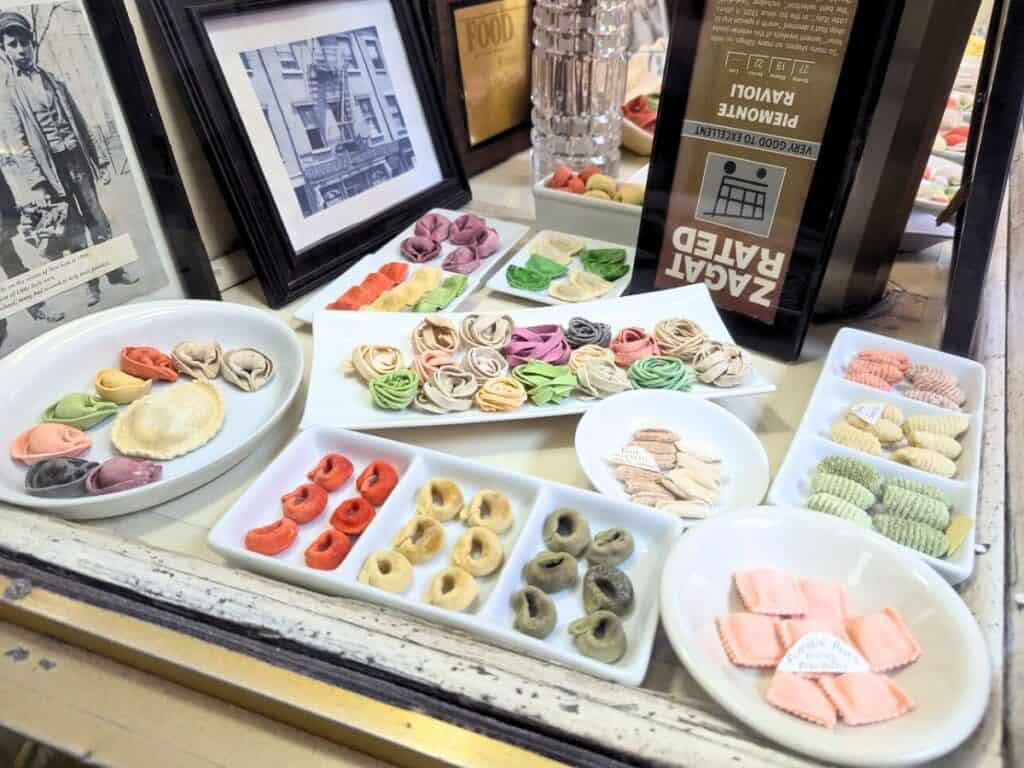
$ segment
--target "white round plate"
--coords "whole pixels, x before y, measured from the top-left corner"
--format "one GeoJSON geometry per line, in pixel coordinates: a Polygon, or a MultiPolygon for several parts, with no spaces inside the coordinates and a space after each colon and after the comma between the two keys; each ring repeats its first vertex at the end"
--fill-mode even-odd
{"type": "Polygon", "coordinates": [[[784,746],[830,763],[875,767],[906,766],[932,760],[954,749],[974,731],[984,714],[989,696],[991,673],[987,649],[976,622],[955,591],[927,565],[879,535],[830,516],[791,507],[761,507],[725,513],[687,531],[675,545],[662,573],[661,596],[662,620],[670,642],[688,670],[709,695],[741,721],[784,746]],[[889,607],[898,611],[921,645],[922,655],[916,662],[890,675],[916,703],[916,708],[899,719],[854,728],[839,723],[833,731],[804,721],[770,706],[764,697],[772,672],[733,667],[722,649],[715,627],[715,617],[743,609],[730,581],[735,570],[770,566],[796,575],[843,583],[849,592],[851,613],[860,614],[889,607]]]}
{"type": "Polygon", "coordinates": [[[766,452],[757,437],[738,417],[719,405],[684,394],[662,390],[635,390],[610,397],[591,407],[579,422],[575,436],[575,446],[579,462],[593,486],[604,495],[620,500],[630,500],[622,484],[614,475],[614,467],[606,461],[607,457],[625,447],[634,431],[650,428],[665,428],[714,447],[723,459],[723,478],[720,508],[725,509],[760,504],[767,491],[770,479],[770,469],[766,452]]]}
{"type": "MultiPolygon", "coordinates": [[[[65,519],[84,520],[104,518],[139,511],[179,496],[219,476],[245,457],[260,438],[278,422],[296,395],[303,373],[303,351],[293,331],[269,312],[255,308],[213,301],[179,300],[126,305],[62,325],[19,348],[0,361],[0,381],[4,382],[4,407],[0,413],[0,501],[37,509],[65,519]],[[167,353],[176,342],[190,339],[219,341],[224,350],[248,346],[264,351],[275,363],[275,375],[268,385],[254,393],[243,392],[220,378],[214,381],[224,398],[227,411],[223,427],[209,443],[186,455],[163,463],[163,477],[159,482],[120,493],[64,499],[39,498],[23,491],[27,467],[13,461],[8,448],[18,433],[38,423],[43,409],[64,395],[75,392],[94,393],[93,378],[98,369],[118,367],[120,349],[125,346],[153,346],[167,353]]],[[[86,432],[94,444],[82,458],[100,462],[116,454],[109,440],[113,417],[86,432]]],[[[171,385],[155,381],[153,391],[171,385]]]]}

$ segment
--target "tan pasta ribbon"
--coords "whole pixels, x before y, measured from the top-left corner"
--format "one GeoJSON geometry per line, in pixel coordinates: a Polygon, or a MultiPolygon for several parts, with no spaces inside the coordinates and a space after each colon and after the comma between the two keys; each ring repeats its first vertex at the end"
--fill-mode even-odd
{"type": "Polygon", "coordinates": [[[514,325],[512,318],[507,315],[493,315],[489,316],[474,314],[469,314],[462,320],[460,332],[462,339],[466,346],[472,348],[485,347],[499,349],[505,346],[509,341],[514,325]]]}
{"type": "Polygon", "coordinates": [[[468,350],[463,357],[461,365],[463,369],[472,374],[478,381],[482,382],[491,379],[507,376],[509,372],[509,366],[502,354],[496,350],[488,347],[475,347],[468,350]]]}
{"type": "Polygon", "coordinates": [[[478,384],[473,375],[454,365],[447,365],[437,370],[433,378],[425,383],[415,399],[415,407],[432,413],[441,414],[456,411],[466,411],[473,406],[473,395],[477,392],[478,384]]]}
{"type": "Polygon", "coordinates": [[[707,334],[696,322],[683,318],[661,320],[655,326],[654,335],[662,354],[680,358],[685,362],[692,362],[709,341],[707,334]]]}
{"type": "Polygon", "coordinates": [[[525,404],[527,397],[525,389],[519,381],[510,377],[502,377],[485,382],[476,393],[475,401],[478,407],[485,412],[504,412],[514,410],[525,404]]]}
{"type": "Polygon", "coordinates": [[[699,380],[703,383],[725,388],[737,386],[746,378],[752,369],[752,365],[749,355],[737,345],[718,342],[708,342],[692,361],[699,380]]]}
{"type": "Polygon", "coordinates": [[[353,352],[351,358],[346,367],[354,370],[367,383],[378,377],[395,371],[404,367],[403,353],[397,347],[383,345],[360,345],[353,352]]]}
{"type": "Polygon", "coordinates": [[[613,360],[600,358],[586,360],[575,372],[578,382],[577,387],[582,397],[588,399],[602,399],[632,389],[633,386],[625,370],[618,367],[613,360]]]}
{"type": "Polygon", "coordinates": [[[413,332],[413,346],[416,353],[421,354],[425,352],[435,350],[453,353],[459,348],[460,342],[458,329],[453,321],[442,316],[430,315],[418,324],[413,332]]]}
{"type": "Polygon", "coordinates": [[[568,363],[569,367],[574,373],[578,373],[579,369],[588,362],[594,360],[606,360],[614,363],[614,355],[610,349],[592,344],[587,344],[573,351],[570,356],[568,363]]]}

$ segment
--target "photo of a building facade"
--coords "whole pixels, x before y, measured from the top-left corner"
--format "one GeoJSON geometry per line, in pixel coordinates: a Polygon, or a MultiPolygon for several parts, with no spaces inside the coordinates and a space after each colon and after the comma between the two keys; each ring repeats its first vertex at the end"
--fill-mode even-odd
{"type": "Polygon", "coordinates": [[[415,157],[400,103],[394,90],[376,28],[371,26],[330,35],[271,46],[241,53],[242,61],[267,120],[302,211],[306,217],[367,190],[414,168],[415,157]]]}

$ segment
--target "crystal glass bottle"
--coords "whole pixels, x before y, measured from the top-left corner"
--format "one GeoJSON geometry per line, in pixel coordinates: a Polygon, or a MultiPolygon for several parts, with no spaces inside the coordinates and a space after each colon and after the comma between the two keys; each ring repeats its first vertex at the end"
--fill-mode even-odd
{"type": "Polygon", "coordinates": [[[532,70],[532,117],[533,173],[538,180],[549,173],[561,162],[577,170],[592,164],[613,176],[617,174],[620,155],[622,108],[625,94],[629,29],[628,0],[534,0],[534,22],[532,70]]]}

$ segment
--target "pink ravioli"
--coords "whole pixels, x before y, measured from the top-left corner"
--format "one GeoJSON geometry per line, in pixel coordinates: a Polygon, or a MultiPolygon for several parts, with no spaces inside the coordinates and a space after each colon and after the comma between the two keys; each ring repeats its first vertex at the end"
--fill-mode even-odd
{"type": "Polygon", "coordinates": [[[844,722],[849,725],[864,725],[896,718],[913,709],[915,705],[908,695],[887,676],[870,672],[854,672],[835,677],[823,677],[817,681],[829,699],[835,706],[844,722]]]}
{"type": "Polygon", "coordinates": [[[882,611],[872,613],[850,619],[845,624],[847,634],[875,672],[883,672],[901,667],[914,661],[921,656],[921,648],[909,629],[895,610],[887,608],[882,611]]]}
{"type": "Polygon", "coordinates": [[[777,620],[770,616],[751,613],[733,613],[726,616],[718,618],[716,624],[719,636],[726,654],[735,665],[743,667],[774,667],[782,658],[782,649],[776,629],[777,620]]]}
{"type": "Polygon", "coordinates": [[[744,604],[748,610],[757,613],[776,615],[804,615],[808,607],[806,599],[795,578],[778,570],[766,568],[739,571],[736,571],[733,576],[737,589],[744,604]]]}
{"type": "Polygon", "coordinates": [[[799,585],[807,603],[807,611],[804,617],[841,622],[846,621],[849,616],[848,595],[846,588],[840,584],[812,579],[799,579],[799,585]]]}
{"type": "Polygon", "coordinates": [[[826,633],[834,636],[848,644],[852,644],[841,622],[816,619],[793,619],[779,621],[778,632],[783,648],[787,651],[805,635],[816,632],[826,633]]]}
{"type": "Polygon", "coordinates": [[[774,706],[808,721],[829,728],[834,728],[837,722],[836,709],[820,687],[812,681],[791,673],[783,672],[776,672],[766,693],[766,700],[774,706]]]}

